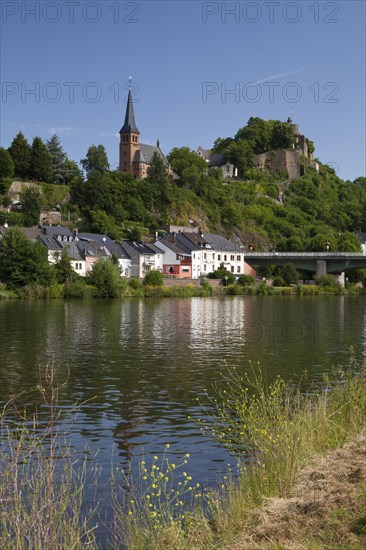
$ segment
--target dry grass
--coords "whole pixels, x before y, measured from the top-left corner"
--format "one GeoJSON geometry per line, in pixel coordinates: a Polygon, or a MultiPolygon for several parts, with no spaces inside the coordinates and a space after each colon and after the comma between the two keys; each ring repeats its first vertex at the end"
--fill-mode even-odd
{"type": "Polygon", "coordinates": [[[274,548],[297,550],[328,548],[361,549],[366,548],[366,491],[366,436],[365,432],[340,448],[330,452],[325,456],[314,460],[300,472],[297,482],[288,498],[269,498],[263,506],[253,511],[247,521],[242,533],[228,546],[221,546],[229,550],[258,550],[274,548]]]}
{"type": "Polygon", "coordinates": [[[96,524],[95,510],[85,506],[84,497],[90,483],[94,484],[94,477],[88,479],[86,458],[78,455],[68,444],[65,438],[65,426],[69,420],[58,403],[58,394],[63,385],[57,386],[54,380],[54,368],[46,368],[43,379],[36,391],[23,394],[21,398],[33,403],[39,401],[39,410],[30,416],[23,410],[19,408],[16,399],[11,400],[0,413],[0,550],[56,550],[92,548],[95,542],[94,531],[96,524]]]}

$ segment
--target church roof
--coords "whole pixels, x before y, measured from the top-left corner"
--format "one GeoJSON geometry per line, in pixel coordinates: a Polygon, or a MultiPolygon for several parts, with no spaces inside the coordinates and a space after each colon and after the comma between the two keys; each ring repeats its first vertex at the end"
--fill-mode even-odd
{"type": "Polygon", "coordinates": [[[224,154],[219,153],[209,154],[209,166],[216,166],[218,167],[223,165],[226,164],[227,160],[224,154]]]}
{"type": "Polygon", "coordinates": [[[163,161],[165,166],[168,166],[168,162],[165,156],[161,151],[159,147],[146,144],[140,143],[140,150],[137,150],[134,157],[133,162],[137,162],[142,163],[151,164],[152,158],[155,152],[161,157],[163,161]]]}
{"type": "Polygon", "coordinates": [[[131,90],[129,90],[127,105],[124,124],[120,131],[120,133],[125,132],[129,132],[140,133],[136,126],[134,113],[132,97],[131,90]]]}

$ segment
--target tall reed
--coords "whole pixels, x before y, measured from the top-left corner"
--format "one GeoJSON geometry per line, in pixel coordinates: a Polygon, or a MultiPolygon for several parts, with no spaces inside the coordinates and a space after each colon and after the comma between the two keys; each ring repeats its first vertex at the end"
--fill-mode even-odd
{"type": "Polygon", "coordinates": [[[89,484],[94,484],[94,474],[88,474],[86,461],[66,443],[65,426],[70,422],[58,402],[59,390],[66,384],[55,385],[55,369],[47,368],[36,392],[28,392],[9,401],[4,407],[0,415],[0,549],[5,550],[21,550],[31,548],[37,550],[52,550],[77,549],[87,547],[95,542],[94,529],[96,524],[95,511],[86,508],[84,497],[89,484]],[[29,414],[26,408],[21,408],[17,403],[25,401],[29,403],[39,402],[33,414],[29,414]]]}

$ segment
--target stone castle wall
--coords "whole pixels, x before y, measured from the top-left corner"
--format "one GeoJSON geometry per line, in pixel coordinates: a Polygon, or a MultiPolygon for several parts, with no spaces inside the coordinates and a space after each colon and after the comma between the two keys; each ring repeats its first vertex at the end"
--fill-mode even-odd
{"type": "Polygon", "coordinates": [[[256,156],[256,166],[262,170],[275,174],[283,171],[287,171],[290,179],[295,179],[301,175],[301,170],[300,159],[302,151],[289,149],[291,150],[286,150],[270,151],[256,156]]]}

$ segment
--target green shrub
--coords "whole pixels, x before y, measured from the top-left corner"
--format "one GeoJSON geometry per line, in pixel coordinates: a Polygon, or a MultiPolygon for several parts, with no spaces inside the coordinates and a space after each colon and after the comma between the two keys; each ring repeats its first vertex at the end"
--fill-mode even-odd
{"type": "Polygon", "coordinates": [[[63,294],[64,298],[68,299],[75,298],[79,298],[77,299],[84,298],[86,295],[86,285],[85,283],[82,279],[78,279],[74,281],[67,281],[63,286],[63,294]]]}
{"type": "Polygon", "coordinates": [[[95,265],[94,263],[89,279],[91,283],[96,289],[96,296],[101,297],[121,297],[126,287],[126,280],[121,278],[120,272],[118,267],[111,259],[100,259],[95,265]]]}
{"type": "Polygon", "coordinates": [[[276,287],[283,287],[285,286],[285,282],[282,276],[277,276],[273,278],[273,286],[276,287]]]}
{"type": "Polygon", "coordinates": [[[316,284],[324,288],[326,287],[330,287],[334,289],[337,287],[337,283],[332,275],[321,275],[315,277],[316,284]]]}
{"type": "Polygon", "coordinates": [[[212,279],[221,279],[223,285],[227,285],[235,283],[236,279],[234,274],[228,271],[223,267],[221,267],[213,272],[212,272],[207,275],[207,278],[212,279]]]}
{"type": "Polygon", "coordinates": [[[150,270],[146,275],[144,279],[143,284],[147,286],[154,286],[158,287],[163,285],[163,276],[161,272],[157,270],[150,270]]]}
{"type": "Polygon", "coordinates": [[[238,285],[245,286],[250,286],[254,284],[255,283],[255,279],[253,276],[244,274],[239,277],[238,282],[237,280],[238,285]]]}
{"type": "Polygon", "coordinates": [[[142,287],[142,280],[141,282],[139,278],[134,277],[128,280],[128,286],[133,289],[136,290],[141,289],[142,287]]]}
{"type": "Polygon", "coordinates": [[[322,291],[321,287],[314,285],[297,285],[295,288],[295,292],[297,295],[310,296],[314,295],[318,295],[322,293],[322,291]]]}

